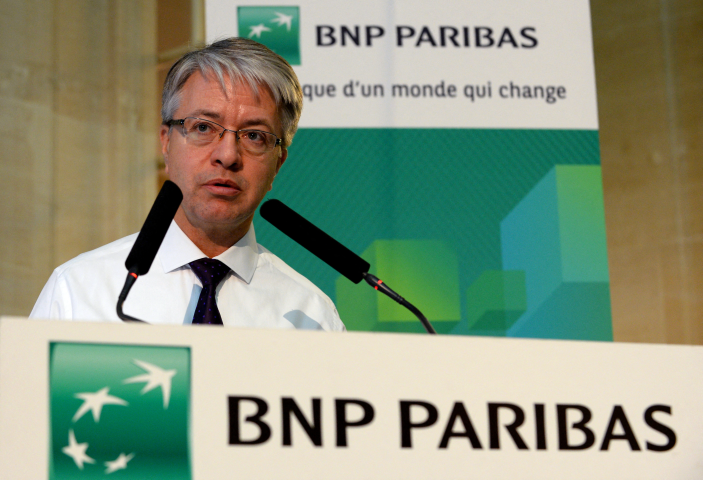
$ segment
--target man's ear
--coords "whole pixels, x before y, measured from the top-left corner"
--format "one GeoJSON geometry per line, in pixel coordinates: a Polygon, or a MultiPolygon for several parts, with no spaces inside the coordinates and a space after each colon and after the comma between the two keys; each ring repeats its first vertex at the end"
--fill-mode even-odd
{"type": "Polygon", "coordinates": [[[273,181],[280,170],[281,167],[286,160],[287,158],[288,153],[286,148],[282,147],[281,148],[281,153],[278,158],[277,160],[277,164],[275,170],[274,177],[271,181],[271,183],[269,186],[268,191],[271,191],[273,186],[273,181]]]}
{"type": "Polygon", "coordinates": [[[288,153],[287,148],[283,147],[281,147],[281,154],[279,157],[277,162],[276,173],[276,175],[285,161],[286,161],[288,153]]]}
{"type": "Polygon", "coordinates": [[[168,165],[169,167],[168,158],[168,152],[170,139],[169,134],[170,127],[166,125],[161,125],[159,133],[159,136],[161,144],[162,153],[164,161],[166,174],[168,174],[168,165]]]}

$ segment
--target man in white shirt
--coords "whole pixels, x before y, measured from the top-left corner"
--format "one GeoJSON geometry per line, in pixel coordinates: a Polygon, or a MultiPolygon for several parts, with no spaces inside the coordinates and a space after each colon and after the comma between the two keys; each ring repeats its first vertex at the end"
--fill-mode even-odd
{"type": "MultiPolygon", "coordinates": [[[[302,110],[302,90],[294,72],[286,61],[260,44],[247,39],[233,38],[220,41],[184,56],[171,68],[164,86],[160,137],[167,174],[183,193],[183,200],[149,273],[138,279],[124,305],[125,313],[151,323],[176,324],[196,322],[243,326],[344,330],[332,301],[315,286],[257,243],[252,222],[254,212],[268,191],[285,160],[302,110]],[[211,264],[223,275],[208,285],[211,264]]],[[[133,235],[79,256],[57,268],[44,288],[30,317],[119,321],[114,308],[126,274],[124,262],[137,236],[133,235]]]]}

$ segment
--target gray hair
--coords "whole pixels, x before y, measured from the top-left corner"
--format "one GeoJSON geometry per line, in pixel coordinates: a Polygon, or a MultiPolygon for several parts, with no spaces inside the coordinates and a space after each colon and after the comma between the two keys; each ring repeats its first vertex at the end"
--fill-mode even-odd
{"type": "Polygon", "coordinates": [[[162,121],[165,123],[172,119],[179,105],[181,89],[192,74],[199,71],[203,76],[214,75],[224,90],[227,76],[232,83],[246,81],[258,96],[260,86],[267,88],[275,101],[283,130],[283,147],[289,146],[296,131],[302,108],[303,95],[300,84],[294,71],[287,61],[260,43],[244,38],[228,38],[216,42],[201,49],[188,53],[179,59],[171,68],[165,80],[162,96],[162,121]]]}

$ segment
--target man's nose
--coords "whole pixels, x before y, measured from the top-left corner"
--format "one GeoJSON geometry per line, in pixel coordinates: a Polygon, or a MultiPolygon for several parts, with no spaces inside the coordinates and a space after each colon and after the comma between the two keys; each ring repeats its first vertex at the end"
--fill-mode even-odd
{"type": "Polygon", "coordinates": [[[231,168],[240,164],[241,164],[241,152],[238,145],[237,132],[230,130],[225,130],[221,137],[214,139],[215,146],[212,153],[212,162],[219,163],[226,168],[231,168]]]}

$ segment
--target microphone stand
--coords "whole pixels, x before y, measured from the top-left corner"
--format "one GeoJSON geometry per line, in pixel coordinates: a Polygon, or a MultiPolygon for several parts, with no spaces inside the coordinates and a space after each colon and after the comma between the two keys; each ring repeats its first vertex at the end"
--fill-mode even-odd
{"type": "Polygon", "coordinates": [[[436,334],[435,330],[426,317],[414,306],[394,291],[386,284],[375,276],[367,272],[363,273],[364,280],[376,290],[383,293],[415,314],[429,334],[436,334]]]}
{"type": "Polygon", "coordinates": [[[136,273],[137,267],[135,266],[130,269],[126,279],[125,283],[121,292],[119,295],[116,308],[117,314],[120,319],[126,322],[148,323],[147,322],[125,314],[122,309],[123,304],[130,290],[138,277],[138,274],[136,273]]]}

